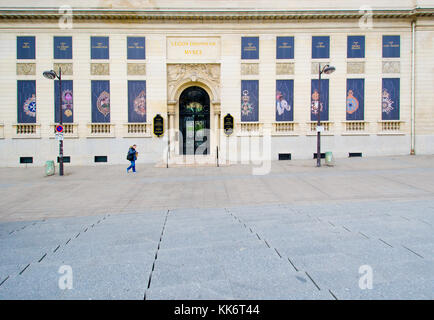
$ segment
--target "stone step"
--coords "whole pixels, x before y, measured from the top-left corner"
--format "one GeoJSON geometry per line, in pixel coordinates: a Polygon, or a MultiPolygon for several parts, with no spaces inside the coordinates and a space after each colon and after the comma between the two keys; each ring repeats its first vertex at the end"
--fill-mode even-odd
{"type": "MultiPolygon", "coordinates": [[[[213,155],[199,156],[177,155],[170,157],[168,163],[169,167],[187,167],[208,166],[217,166],[216,157],[213,155]]],[[[167,166],[167,160],[162,160],[157,162],[155,166],[161,168],[167,166]]],[[[220,161],[219,166],[226,166],[227,164],[220,161]]]]}

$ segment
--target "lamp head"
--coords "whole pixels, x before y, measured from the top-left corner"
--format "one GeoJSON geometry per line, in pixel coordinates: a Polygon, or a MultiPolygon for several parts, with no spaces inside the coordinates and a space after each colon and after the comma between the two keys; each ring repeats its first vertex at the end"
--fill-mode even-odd
{"type": "Polygon", "coordinates": [[[56,78],[57,76],[56,72],[53,70],[49,70],[51,71],[47,71],[43,72],[43,76],[48,79],[52,80],[56,78]]]}
{"type": "Polygon", "coordinates": [[[332,66],[326,65],[323,70],[323,73],[328,74],[334,73],[333,72],[337,69],[336,68],[332,66]]]}

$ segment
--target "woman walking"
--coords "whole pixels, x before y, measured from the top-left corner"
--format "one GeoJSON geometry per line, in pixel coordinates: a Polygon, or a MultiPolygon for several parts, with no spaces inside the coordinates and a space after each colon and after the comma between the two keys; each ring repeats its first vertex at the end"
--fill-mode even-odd
{"type": "Polygon", "coordinates": [[[135,167],[135,162],[137,158],[138,153],[136,150],[136,146],[134,143],[134,145],[130,147],[127,156],[127,161],[128,159],[131,163],[131,164],[127,169],[127,174],[131,168],[133,172],[136,172],[135,167]]]}

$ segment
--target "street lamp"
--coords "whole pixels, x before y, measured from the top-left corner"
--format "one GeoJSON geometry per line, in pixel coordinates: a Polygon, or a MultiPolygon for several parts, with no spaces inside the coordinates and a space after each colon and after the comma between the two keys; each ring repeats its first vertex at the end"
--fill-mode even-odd
{"type": "Polygon", "coordinates": [[[335,67],[331,66],[327,64],[321,70],[321,64],[319,63],[319,74],[318,95],[318,105],[317,110],[318,114],[317,121],[317,167],[321,167],[321,161],[320,140],[320,126],[321,126],[320,122],[321,102],[321,75],[322,73],[326,74],[330,74],[334,72],[336,70],[335,67]]]}
{"type": "MultiPolygon", "coordinates": [[[[62,109],[62,92],[61,73],[61,69],[59,66],[59,74],[58,74],[53,70],[43,72],[43,76],[48,79],[53,80],[57,78],[58,80],[59,78],[59,124],[61,125],[63,124],[62,109]]],[[[63,154],[63,139],[59,138],[59,175],[62,176],[64,175],[63,154]]]]}

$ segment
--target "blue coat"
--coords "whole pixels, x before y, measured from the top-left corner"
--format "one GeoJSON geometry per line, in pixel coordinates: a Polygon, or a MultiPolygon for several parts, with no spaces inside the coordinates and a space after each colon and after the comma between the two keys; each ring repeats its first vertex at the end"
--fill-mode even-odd
{"type": "Polygon", "coordinates": [[[135,161],[137,159],[136,155],[136,151],[135,149],[131,147],[128,152],[128,155],[132,154],[134,155],[133,160],[129,160],[131,161],[135,161]]]}

